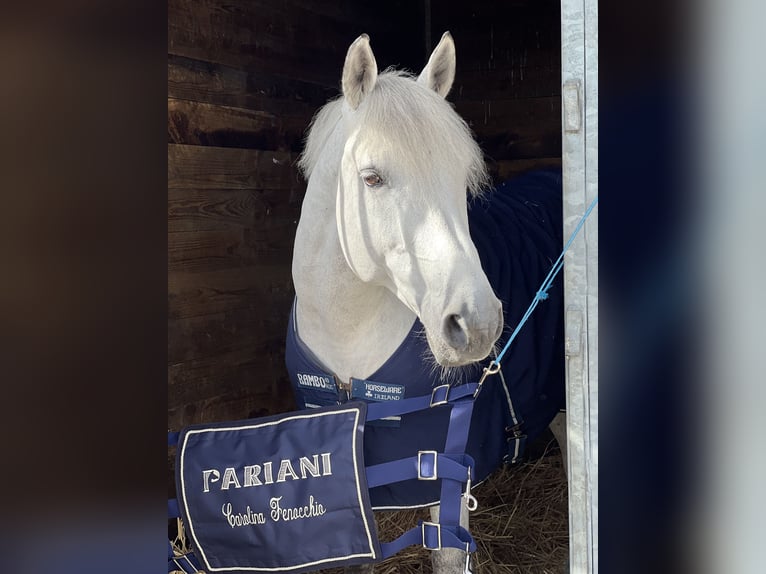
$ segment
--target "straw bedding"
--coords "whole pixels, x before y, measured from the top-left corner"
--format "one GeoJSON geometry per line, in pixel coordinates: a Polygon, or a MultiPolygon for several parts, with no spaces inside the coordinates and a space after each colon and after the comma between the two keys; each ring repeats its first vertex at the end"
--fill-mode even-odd
{"type": "MultiPolygon", "coordinates": [[[[561,454],[555,441],[551,440],[546,446],[542,457],[513,467],[500,469],[472,491],[479,503],[479,509],[471,514],[470,529],[477,542],[478,549],[473,558],[472,567],[474,574],[560,574],[565,572],[568,555],[568,511],[567,484],[561,454]]],[[[375,567],[375,574],[426,574],[432,572],[429,551],[412,546],[375,567]]],[[[416,524],[419,519],[430,520],[428,509],[375,514],[381,540],[389,542],[416,524]]],[[[321,571],[325,574],[342,574],[342,568],[321,571]]]]}

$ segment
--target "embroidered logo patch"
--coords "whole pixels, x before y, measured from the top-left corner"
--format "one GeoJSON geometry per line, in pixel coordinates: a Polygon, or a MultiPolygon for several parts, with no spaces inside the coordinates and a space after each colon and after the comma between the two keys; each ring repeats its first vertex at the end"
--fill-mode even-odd
{"type": "Polygon", "coordinates": [[[297,373],[297,381],[299,386],[310,389],[318,389],[332,392],[336,392],[337,390],[334,378],[328,375],[322,374],[317,374],[297,373]]]}
{"type": "MultiPolygon", "coordinates": [[[[403,399],[405,389],[404,385],[381,383],[365,380],[352,378],[350,398],[377,402],[394,401],[403,399]]],[[[391,427],[400,427],[401,416],[392,416],[369,422],[366,424],[372,426],[391,427]]]]}
{"type": "Polygon", "coordinates": [[[404,398],[405,385],[380,383],[352,378],[352,382],[351,397],[353,398],[379,402],[384,401],[400,400],[404,398]]]}

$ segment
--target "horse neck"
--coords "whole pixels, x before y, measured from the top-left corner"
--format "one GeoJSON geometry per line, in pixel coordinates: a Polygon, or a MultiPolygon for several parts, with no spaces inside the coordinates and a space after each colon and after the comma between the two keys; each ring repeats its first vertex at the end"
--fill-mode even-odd
{"type": "Polygon", "coordinates": [[[328,156],[337,153],[337,157],[324,158],[311,175],[297,231],[293,259],[293,276],[297,299],[296,317],[299,336],[317,358],[344,383],[351,377],[368,378],[395,352],[410,330],[417,317],[386,288],[361,281],[347,265],[339,240],[335,209],[340,152],[337,145],[328,145],[328,156]]]}

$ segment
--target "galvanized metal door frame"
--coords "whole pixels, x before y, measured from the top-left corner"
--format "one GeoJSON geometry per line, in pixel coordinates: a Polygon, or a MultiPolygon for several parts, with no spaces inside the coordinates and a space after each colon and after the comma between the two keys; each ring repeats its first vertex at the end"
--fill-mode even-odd
{"type": "MultiPolygon", "coordinates": [[[[596,207],[566,255],[564,268],[567,381],[567,416],[570,558],[570,572],[574,574],[598,573],[598,228],[596,207]]],[[[562,75],[562,153],[564,238],[568,237],[598,191],[598,5],[596,0],[561,0],[562,75]]]]}

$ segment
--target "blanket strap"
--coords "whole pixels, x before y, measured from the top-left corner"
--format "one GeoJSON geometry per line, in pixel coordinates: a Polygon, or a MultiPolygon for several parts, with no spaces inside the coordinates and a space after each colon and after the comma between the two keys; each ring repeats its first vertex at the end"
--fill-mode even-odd
{"type": "Polygon", "coordinates": [[[468,476],[474,479],[473,471],[474,463],[473,458],[466,454],[460,455],[452,455],[440,453],[433,451],[419,451],[419,455],[371,466],[366,468],[367,482],[368,488],[372,488],[386,484],[413,479],[426,480],[449,479],[462,483],[466,482],[468,476]]]}
{"type": "Polygon", "coordinates": [[[421,521],[418,525],[390,543],[381,543],[381,552],[384,559],[394,555],[410,545],[422,544],[424,548],[431,550],[440,550],[447,547],[456,548],[464,551],[468,549],[471,553],[476,550],[476,545],[474,540],[467,530],[458,525],[448,526],[442,524],[421,521]]]}
{"type": "Polygon", "coordinates": [[[168,567],[168,572],[172,572],[179,571],[185,574],[195,574],[200,572],[200,564],[192,552],[179,556],[175,556],[171,546],[169,550],[168,567]]]}
{"type": "Polygon", "coordinates": [[[468,531],[460,525],[461,506],[469,502],[463,498],[462,485],[468,483],[473,477],[474,460],[465,453],[474,402],[473,397],[478,385],[469,384],[456,387],[445,385],[434,388],[431,395],[396,401],[381,402],[369,404],[367,420],[403,414],[446,404],[452,405],[444,453],[437,453],[433,451],[420,451],[417,456],[372,466],[367,468],[368,488],[407,479],[432,480],[441,479],[440,508],[439,523],[421,521],[413,528],[392,542],[381,543],[382,558],[388,558],[410,545],[419,544],[429,550],[438,550],[448,547],[460,549],[468,553],[476,550],[475,541],[468,531]]]}

